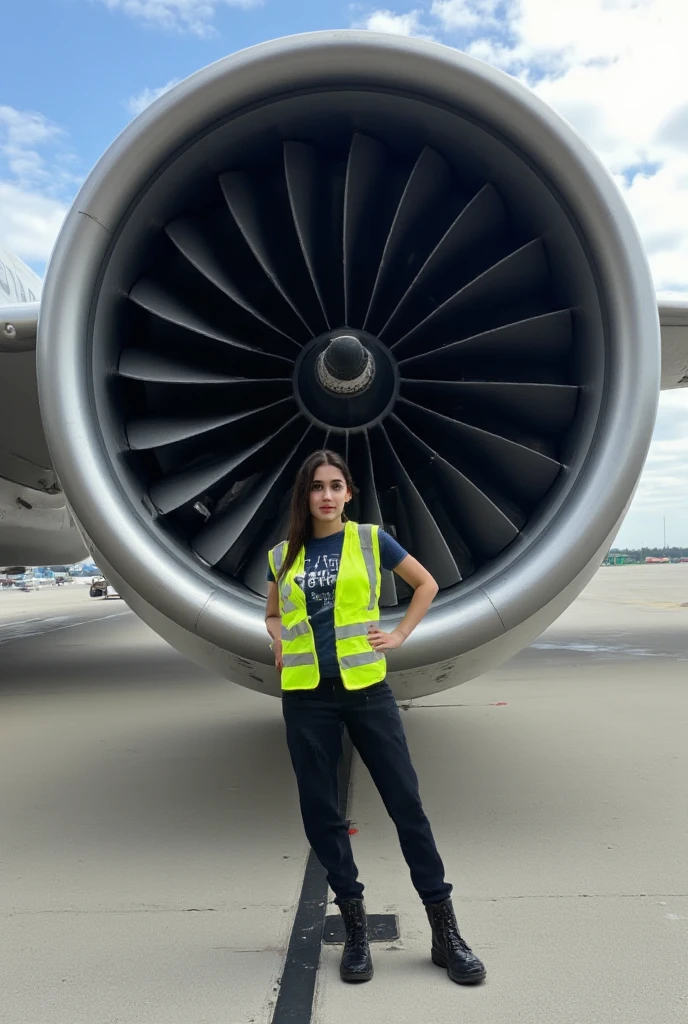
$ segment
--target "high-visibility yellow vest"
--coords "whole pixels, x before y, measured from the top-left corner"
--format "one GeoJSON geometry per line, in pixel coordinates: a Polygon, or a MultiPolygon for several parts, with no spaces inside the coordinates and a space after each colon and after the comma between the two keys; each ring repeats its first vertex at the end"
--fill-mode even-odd
{"type": "MultiPolygon", "coordinates": [[[[335,589],[334,612],[336,651],[342,680],[346,690],[362,689],[385,679],[386,661],[384,653],[372,649],[367,637],[369,624],[379,624],[379,600],[381,576],[378,526],[346,522],[342,552],[335,589]]],[[[294,578],[305,573],[305,549],[302,548],[290,569],[278,582],[280,608],[283,663],[281,682],[283,690],[304,690],[318,687],[320,674],[313,631],[308,617],[305,590],[297,584],[294,578]]],[[[270,567],[276,580],[286,557],[287,544],[285,540],[269,552],[270,567]]]]}

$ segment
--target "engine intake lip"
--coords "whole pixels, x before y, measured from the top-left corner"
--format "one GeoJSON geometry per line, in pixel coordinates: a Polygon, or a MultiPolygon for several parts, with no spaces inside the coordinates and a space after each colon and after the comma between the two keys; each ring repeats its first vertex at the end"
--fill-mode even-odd
{"type": "MultiPolygon", "coordinates": [[[[580,384],[598,408],[588,419],[570,460],[568,478],[531,531],[527,527],[495,570],[485,572],[456,594],[448,590],[405,647],[398,668],[409,669],[451,658],[522,626],[545,606],[554,605],[565,591],[571,600],[583,587],[625,511],[642,468],[651,436],[659,385],[659,336],[655,294],[637,231],[609,175],[564,122],[516,82],[463,54],[425,42],[354,32],[324,32],[265,44],[232,56],[196,74],[156,102],[123,132],[89,176],[63,226],[46,277],[39,329],[38,369],[41,406],[55,468],[76,516],[98,552],[142,599],[187,631],[245,658],[269,663],[258,601],[212,574],[159,527],[122,470],[124,439],[108,408],[108,382],[101,377],[106,357],[98,335],[107,309],[102,286],[116,273],[117,245],[125,231],[129,214],[170,165],[184,159],[191,145],[223,120],[296,89],[355,89],[403,91],[482,127],[486,138],[499,138],[546,185],[587,257],[604,327],[598,364],[580,384]],[[227,96],[232,96],[234,111],[227,110],[227,96]]],[[[485,668],[487,654],[475,671],[485,668]]]]}

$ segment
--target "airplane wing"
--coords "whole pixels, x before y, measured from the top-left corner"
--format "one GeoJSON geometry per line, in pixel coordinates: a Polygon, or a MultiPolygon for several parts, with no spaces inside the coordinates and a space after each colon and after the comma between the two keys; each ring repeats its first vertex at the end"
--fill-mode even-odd
{"type": "Polygon", "coordinates": [[[659,298],[659,313],[661,329],[662,353],[661,387],[667,389],[688,386],[688,299],[665,299],[659,298]]]}
{"type": "Polygon", "coordinates": [[[35,350],[39,302],[0,306],[0,566],[12,565],[71,564],[87,554],[84,542],[72,518],[53,468],[43,428],[37,391],[35,350]]]}
{"type": "Polygon", "coordinates": [[[0,354],[35,350],[39,307],[39,302],[32,302],[13,305],[0,305],[0,354]]]}

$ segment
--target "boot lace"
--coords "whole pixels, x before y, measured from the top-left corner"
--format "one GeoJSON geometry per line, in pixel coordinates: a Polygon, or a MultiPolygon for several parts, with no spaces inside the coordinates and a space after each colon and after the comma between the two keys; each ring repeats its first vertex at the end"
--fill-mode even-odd
{"type": "Polygon", "coordinates": [[[441,927],[447,947],[450,947],[460,952],[471,953],[473,952],[471,948],[466,942],[461,935],[452,910],[449,908],[442,907],[439,913],[441,927]]]}

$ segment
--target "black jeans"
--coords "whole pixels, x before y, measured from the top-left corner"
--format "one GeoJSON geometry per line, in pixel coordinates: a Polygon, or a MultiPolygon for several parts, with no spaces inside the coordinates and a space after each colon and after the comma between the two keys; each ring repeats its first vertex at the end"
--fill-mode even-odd
{"type": "Polygon", "coordinates": [[[358,879],[358,870],[354,860],[347,825],[339,813],[337,772],[341,751],[342,723],[346,726],[353,745],[367,768],[396,827],[402,852],[409,867],[412,881],[424,904],[439,902],[451,896],[452,886],[444,881],[444,867],[422,806],[416,773],[412,764],[399,711],[389,686],[385,681],[359,691],[347,691],[339,678],[324,678],[314,691],[284,691],[282,703],[289,751],[296,776],[305,832],[312,848],[327,873],[327,880],[335,895],[335,904],[362,897],[364,886],[358,879]]]}

